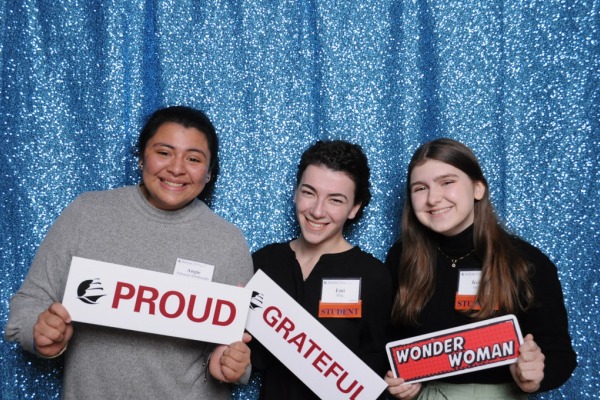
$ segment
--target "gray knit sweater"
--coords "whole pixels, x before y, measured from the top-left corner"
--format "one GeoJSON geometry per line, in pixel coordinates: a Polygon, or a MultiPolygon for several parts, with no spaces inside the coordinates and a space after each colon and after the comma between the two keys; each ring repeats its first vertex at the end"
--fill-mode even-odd
{"type": "MultiPolygon", "coordinates": [[[[71,258],[76,256],[172,274],[177,258],[214,265],[213,282],[243,286],[251,277],[253,270],[248,247],[241,231],[215,214],[201,201],[195,200],[185,208],[177,211],[161,211],[149,205],[138,187],[130,186],[106,191],[84,193],[65,209],[42,242],[22,287],[11,300],[9,320],[5,330],[6,340],[17,341],[28,351],[33,352],[33,327],[39,314],[51,304],[62,300],[71,258]]],[[[63,392],[63,399],[228,399],[230,386],[214,381],[208,373],[205,363],[213,344],[86,324],[74,323],[74,334],[64,355],[65,361],[63,392]]]]}

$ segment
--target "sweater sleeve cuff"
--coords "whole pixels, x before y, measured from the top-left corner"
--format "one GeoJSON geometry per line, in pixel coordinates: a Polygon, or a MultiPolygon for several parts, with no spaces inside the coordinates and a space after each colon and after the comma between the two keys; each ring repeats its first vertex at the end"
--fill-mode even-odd
{"type": "Polygon", "coordinates": [[[246,368],[245,372],[244,373],[235,383],[237,385],[246,385],[249,381],[251,374],[252,370],[252,366],[250,363],[246,368]]]}

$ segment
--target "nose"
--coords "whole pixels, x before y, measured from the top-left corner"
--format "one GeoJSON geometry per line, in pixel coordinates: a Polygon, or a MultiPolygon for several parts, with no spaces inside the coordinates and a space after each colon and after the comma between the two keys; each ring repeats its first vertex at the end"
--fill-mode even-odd
{"type": "Polygon", "coordinates": [[[184,174],[185,172],[185,168],[184,159],[180,157],[173,157],[170,161],[168,165],[167,170],[175,176],[184,174]]]}
{"type": "Polygon", "coordinates": [[[325,199],[322,199],[316,198],[310,211],[312,215],[316,218],[321,218],[325,216],[325,199]]]}
{"type": "Polygon", "coordinates": [[[436,204],[440,202],[442,198],[441,191],[434,187],[430,187],[428,191],[427,200],[428,203],[434,205],[432,204],[436,204]]]}

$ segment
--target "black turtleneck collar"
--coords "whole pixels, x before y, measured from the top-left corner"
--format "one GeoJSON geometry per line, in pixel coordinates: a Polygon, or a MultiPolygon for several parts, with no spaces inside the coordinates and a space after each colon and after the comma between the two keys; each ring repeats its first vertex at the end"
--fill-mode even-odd
{"type": "Polygon", "coordinates": [[[473,238],[474,227],[471,225],[463,231],[456,235],[452,236],[446,236],[435,232],[434,237],[437,241],[440,248],[444,253],[450,256],[461,256],[474,249],[473,238]]]}

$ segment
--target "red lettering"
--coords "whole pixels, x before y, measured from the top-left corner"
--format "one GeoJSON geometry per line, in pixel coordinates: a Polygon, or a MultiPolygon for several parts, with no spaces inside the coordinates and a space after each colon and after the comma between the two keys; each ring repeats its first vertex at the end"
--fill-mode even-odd
{"type": "Polygon", "coordinates": [[[135,293],[135,289],[133,285],[127,283],[121,282],[117,282],[115,291],[115,295],[113,299],[112,308],[118,308],[119,303],[121,298],[126,300],[132,299],[135,293]],[[128,289],[128,292],[126,294],[122,293],[122,289],[128,289]]]}
{"type": "Polygon", "coordinates": [[[321,347],[315,343],[312,339],[309,339],[309,342],[311,345],[307,351],[304,356],[304,358],[308,358],[313,351],[313,350],[318,349],[316,350],[321,350],[321,347]]]}
{"type": "MultiPolygon", "coordinates": [[[[179,317],[182,313],[185,307],[185,300],[184,296],[180,293],[176,291],[168,291],[162,296],[160,301],[159,306],[160,313],[164,316],[168,318],[175,318],[179,317]],[[178,300],[179,304],[177,308],[174,313],[169,313],[166,308],[166,304],[170,296],[175,296],[178,300]]],[[[155,314],[152,311],[151,314],[155,314]]]]}
{"type": "Polygon", "coordinates": [[[134,308],[134,312],[140,312],[142,302],[143,303],[147,303],[149,306],[149,314],[154,315],[155,313],[155,306],[154,302],[158,297],[158,291],[154,288],[140,285],[139,287],[138,294],[136,298],[136,302],[134,308]],[[144,297],[144,292],[149,292],[150,296],[149,298],[144,297]]]}
{"type": "Polygon", "coordinates": [[[358,382],[355,379],[352,383],[348,388],[342,388],[342,383],[348,375],[348,371],[344,371],[344,373],[338,379],[337,384],[336,384],[338,389],[343,393],[348,393],[355,387],[358,382]]]}
{"type": "MultiPolygon", "coordinates": [[[[282,333],[284,340],[297,348],[298,353],[302,353],[304,346],[308,343],[308,347],[304,353],[302,358],[308,359],[316,351],[317,353],[310,364],[326,378],[331,376],[337,377],[336,386],[339,391],[347,396],[351,400],[356,400],[364,388],[357,379],[351,380],[349,377],[349,372],[345,371],[342,365],[337,362],[313,340],[307,337],[307,333],[303,332],[294,334],[295,324],[290,318],[283,316],[282,312],[277,308],[273,306],[268,306],[263,313],[263,320],[278,333],[282,333]]],[[[354,310],[346,309],[345,312],[356,313],[354,310]]]]}
{"type": "Polygon", "coordinates": [[[210,308],[212,304],[212,298],[208,298],[207,301],[204,311],[204,313],[200,318],[194,317],[193,313],[195,306],[196,299],[196,295],[191,295],[190,299],[190,303],[188,307],[187,314],[188,318],[193,322],[199,323],[203,322],[207,320],[210,312],[210,308]]]}
{"type": "Polygon", "coordinates": [[[360,385],[355,392],[351,395],[350,400],[355,400],[360,393],[361,393],[364,388],[364,386],[360,385]]]}
{"type": "Polygon", "coordinates": [[[279,331],[284,330],[283,338],[287,340],[287,338],[291,331],[295,329],[295,324],[288,318],[286,317],[285,316],[276,329],[276,332],[281,332],[279,331]]]}
{"type": "Polygon", "coordinates": [[[327,377],[331,374],[333,374],[335,376],[339,376],[339,373],[336,372],[336,369],[338,369],[342,371],[344,371],[344,370],[341,366],[341,365],[334,361],[324,374],[325,377],[327,377]]]}
{"type": "Polygon", "coordinates": [[[236,310],[234,305],[230,302],[225,300],[217,299],[215,311],[212,322],[214,325],[223,326],[229,325],[234,319],[236,315],[236,310]],[[220,321],[219,318],[221,311],[224,306],[229,308],[229,318],[223,321],[220,321]]]}
{"type": "Polygon", "coordinates": [[[295,344],[298,348],[297,352],[298,350],[299,354],[302,350],[302,348],[306,339],[306,334],[302,332],[289,340],[288,339],[288,343],[293,344],[295,344]]]}
{"type": "Polygon", "coordinates": [[[282,315],[281,311],[277,308],[273,306],[271,306],[266,308],[263,314],[263,318],[266,323],[271,327],[274,327],[277,323],[281,317],[282,315]],[[276,318],[271,317],[273,311],[276,315],[276,318]]]}
{"type": "Polygon", "coordinates": [[[332,360],[332,359],[325,351],[321,351],[321,352],[315,359],[312,364],[318,371],[322,373],[323,371],[319,366],[318,364],[323,364],[324,366],[327,362],[332,360]],[[326,361],[323,359],[325,358],[329,359],[326,361]]]}

